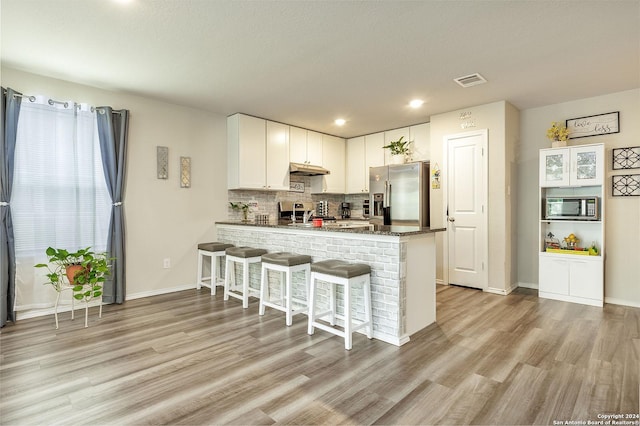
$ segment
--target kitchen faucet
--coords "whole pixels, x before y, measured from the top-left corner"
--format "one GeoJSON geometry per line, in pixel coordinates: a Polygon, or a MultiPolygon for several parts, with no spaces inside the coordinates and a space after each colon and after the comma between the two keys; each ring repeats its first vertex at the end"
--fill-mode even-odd
{"type": "Polygon", "coordinates": [[[315,214],[315,210],[311,210],[309,211],[305,211],[303,214],[303,222],[304,224],[308,223],[308,220],[315,214]]]}

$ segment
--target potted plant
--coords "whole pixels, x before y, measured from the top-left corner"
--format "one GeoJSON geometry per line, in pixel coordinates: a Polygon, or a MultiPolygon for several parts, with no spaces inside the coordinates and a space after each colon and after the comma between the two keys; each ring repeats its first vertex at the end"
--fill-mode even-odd
{"type": "Polygon", "coordinates": [[[250,206],[246,203],[237,203],[229,202],[229,204],[233,210],[241,210],[243,215],[243,221],[247,222],[248,220],[248,214],[250,210],[250,206]]]}
{"type": "Polygon", "coordinates": [[[552,122],[552,126],[547,130],[547,138],[551,140],[553,148],[567,146],[567,142],[569,135],[569,130],[565,126],[558,122],[552,122]]]}
{"type": "Polygon", "coordinates": [[[392,160],[394,164],[400,164],[405,162],[411,153],[409,146],[413,141],[407,141],[403,140],[404,136],[402,136],[396,141],[392,141],[387,145],[382,147],[385,149],[389,149],[392,155],[392,160]]]}
{"type": "MultiPolygon", "coordinates": [[[[43,263],[35,265],[36,268],[47,268],[48,272],[46,275],[49,281],[44,284],[51,284],[58,293],[58,299],[61,291],[71,288],[74,300],[85,301],[85,327],[87,327],[88,302],[103,295],[103,285],[110,272],[110,258],[107,258],[106,253],[95,253],[90,247],[73,252],[63,249],[57,249],[50,247],[45,251],[48,258],[48,264],[43,263]]],[[[56,301],[56,328],[57,324],[57,299],[56,301]]]]}

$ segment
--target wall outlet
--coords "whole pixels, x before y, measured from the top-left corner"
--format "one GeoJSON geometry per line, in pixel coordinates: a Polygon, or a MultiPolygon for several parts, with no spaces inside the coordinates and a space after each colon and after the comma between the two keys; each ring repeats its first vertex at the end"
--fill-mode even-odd
{"type": "Polygon", "coordinates": [[[163,268],[166,269],[171,267],[171,265],[170,258],[165,258],[163,261],[163,268]]]}

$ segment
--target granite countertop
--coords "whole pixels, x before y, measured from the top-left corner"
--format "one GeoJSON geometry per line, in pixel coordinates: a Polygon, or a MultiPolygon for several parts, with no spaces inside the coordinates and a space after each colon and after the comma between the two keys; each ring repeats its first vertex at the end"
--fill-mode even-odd
{"type": "Polygon", "coordinates": [[[217,221],[216,224],[227,225],[237,225],[250,227],[273,228],[293,230],[298,230],[324,232],[337,232],[357,234],[382,235],[395,236],[404,236],[415,235],[445,231],[447,228],[434,228],[413,226],[393,225],[374,225],[372,224],[367,227],[363,227],[347,228],[336,225],[332,225],[319,227],[305,226],[294,226],[284,223],[278,223],[272,222],[268,224],[263,223],[259,224],[253,222],[231,221],[217,221]]]}

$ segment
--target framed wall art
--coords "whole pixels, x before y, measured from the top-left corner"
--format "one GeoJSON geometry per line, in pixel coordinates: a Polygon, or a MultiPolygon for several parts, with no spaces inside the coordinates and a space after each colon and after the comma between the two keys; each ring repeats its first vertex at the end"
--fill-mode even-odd
{"type": "Polygon", "coordinates": [[[168,151],[168,147],[164,146],[157,146],[157,179],[168,179],[168,158],[169,156],[168,151]]]}
{"type": "Polygon", "coordinates": [[[612,166],[613,170],[631,169],[640,168],[640,146],[636,147],[616,148],[612,149],[612,166]]]}
{"type": "Polygon", "coordinates": [[[180,156],[180,188],[191,188],[191,157],[184,157],[180,156]]]}
{"type": "Polygon", "coordinates": [[[640,196],[640,174],[633,175],[618,175],[612,176],[612,196],[640,196]]]}
{"type": "Polygon", "coordinates": [[[598,135],[618,133],[620,132],[619,120],[619,111],[590,116],[571,119],[566,120],[566,126],[569,131],[569,139],[573,139],[598,135]]]}

